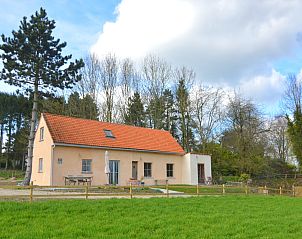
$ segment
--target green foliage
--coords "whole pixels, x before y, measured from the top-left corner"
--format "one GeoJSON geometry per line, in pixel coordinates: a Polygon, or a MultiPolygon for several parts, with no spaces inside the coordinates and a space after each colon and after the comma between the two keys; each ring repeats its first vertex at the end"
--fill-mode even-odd
{"type": "Polygon", "coordinates": [[[224,182],[239,182],[239,178],[241,177],[238,176],[222,176],[223,183],[224,182]]]}
{"type": "Polygon", "coordinates": [[[70,88],[76,82],[80,80],[79,69],[84,66],[82,59],[71,62],[66,66],[72,55],[62,56],[62,51],[65,46],[66,48],[66,42],[60,43],[60,39],[55,40],[52,34],[55,27],[55,21],[48,19],[46,11],[41,8],[40,11],[31,16],[30,20],[24,17],[19,27],[18,31],[12,31],[13,37],[6,37],[3,33],[1,37],[2,37],[3,44],[0,45],[0,49],[4,52],[1,56],[3,61],[2,79],[9,84],[21,87],[26,87],[26,90],[33,91],[32,85],[39,86],[42,88],[47,88],[47,93],[49,93],[51,89],[55,90],[57,88],[70,88]]]}
{"type": "Polygon", "coordinates": [[[146,126],[145,125],[145,112],[143,104],[139,93],[137,92],[135,92],[133,96],[128,99],[128,102],[126,110],[125,121],[126,124],[131,125],[142,127],[146,126]]]}
{"type": "Polygon", "coordinates": [[[91,96],[87,94],[84,98],[80,98],[79,94],[77,92],[73,92],[69,97],[65,110],[65,114],[69,116],[72,116],[81,118],[92,119],[96,120],[98,116],[98,109],[95,102],[94,101],[91,97],[91,96]]]}
{"type": "Polygon", "coordinates": [[[299,198],[260,196],[236,196],[210,197],[174,198],[132,199],[88,200],[60,200],[35,202],[30,204],[26,202],[0,202],[0,222],[1,228],[6,228],[0,232],[2,238],[109,238],[213,238],[302,238],[301,224],[302,202],[299,198]]]}
{"type": "Polygon", "coordinates": [[[216,143],[209,143],[205,145],[205,149],[204,153],[201,149],[197,151],[203,153],[211,155],[212,170],[212,174],[214,179],[219,179],[221,175],[222,176],[233,175],[239,175],[238,162],[238,155],[216,143]]]}
{"type": "Polygon", "coordinates": [[[190,109],[189,93],[187,87],[187,83],[184,79],[180,79],[177,86],[176,94],[177,118],[179,122],[180,133],[179,137],[180,139],[180,143],[186,152],[190,152],[193,148],[195,143],[194,141],[194,137],[192,128],[192,124],[190,114],[190,109]]]}
{"type": "Polygon", "coordinates": [[[250,175],[245,173],[244,173],[240,175],[239,181],[242,182],[246,183],[250,178],[250,175]]]}
{"type": "Polygon", "coordinates": [[[289,116],[287,116],[288,126],[288,135],[290,139],[293,151],[300,165],[302,164],[302,146],[301,148],[302,142],[302,115],[301,108],[300,110],[299,108],[295,110],[292,121],[289,116]]]}
{"type": "Polygon", "coordinates": [[[24,171],[18,170],[0,170],[0,178],[5,179],[9,179],[15,177],[17,179],[22,179],[24,176],[24,171]]]}
{"type": "Polygon", "coordinates": [[[167,89],[166,89],[163,94],[163,106],[164,104],[163,110],[164,108],[163,117],[163,129],[164,129],[170,132],[174,138],[178,139],[177,128],[176,129],[177,123],[177,118],[175,105],[175,101],[174,96],[171,90],[167,89]]]}
{"type": "Polygon", "coordinates": [[[31,105],[28,99],[21,95],[9,94],[0,92],[0,132],[0,153],[0,166],[7,168],[9,167],[16,168],[21,168],[23,159],[27,149],[27,143],[26,143],[28,131],[28,124],[30,116],[30,111],[31,105]],[[5,133],[7,140],[3,145],[4,138],[5,133]],[[4,150],[2,153],[2,149],[4,150]]]}

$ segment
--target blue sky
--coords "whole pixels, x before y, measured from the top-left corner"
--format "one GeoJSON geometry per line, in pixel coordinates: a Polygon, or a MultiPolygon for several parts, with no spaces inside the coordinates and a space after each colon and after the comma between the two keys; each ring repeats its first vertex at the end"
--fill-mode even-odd
{"type": "MultiPolygon", "coordinates": [[[[302,8],[302,1],[298,0],[285,1],[281,0],[264,0],[260,2],[252,0],[215,0],[211,1],[203,0],[122,0],[87,1],[73,0],[39,1],[1,0],[0,19],[0,32],[9,35],[13,29],[17,29],[22,16],[29,16],[42,6],[46,9],[50,18],[55,20],[57,24],[55,35],[68,43],[65,53],[71,53],[75,58],[83,57],[90,51],[97,54],[101,57],[111,51],[121,58],[130,57],[139,63],[146,54],[156,54],[175,66],[185,66],[193,68],[197,75],[196,80],[206,84],[222,87],[229,90],[236,89],[257,102],[264,105],[268,112],[276,112],[283,92],[287,74],[292,73],[299,74],[302,67],[302,20],[301,16],[302,8]]],[[[13,90],[0,83],[0,90],[13,90]]]]}
{"type": "Polygon", "coordinates": [[[0,19],[0,31],[6,35],[10,35],[12,30],[18,29],[20,20],[25,16],[29,17],[42,6],[46,10],[50,19],[54,19],[56,22],[55,36],[68,43],[67,51],[71,53],[76,57],[81,57],[87,53],[91,45],[96,41],[105,21],[114,20],[115,17],[114,10],[119,1],[115,0],[109,0],[103,1],[91,0],[87,1],[81,0],[75,0],[69,1],[65,0],[37,1],[30,0],[26,1],[12,0],[1,0],[0,19]]]}

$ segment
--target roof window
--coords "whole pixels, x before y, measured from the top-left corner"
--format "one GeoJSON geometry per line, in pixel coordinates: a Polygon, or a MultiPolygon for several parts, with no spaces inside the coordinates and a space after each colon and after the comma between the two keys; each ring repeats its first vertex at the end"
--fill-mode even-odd
{"type": "Polygon", "coordinates": [[[104,129],[105,136],[108,138],[115,138],[115,136],[113,134],[111,130],[104,129]]]}

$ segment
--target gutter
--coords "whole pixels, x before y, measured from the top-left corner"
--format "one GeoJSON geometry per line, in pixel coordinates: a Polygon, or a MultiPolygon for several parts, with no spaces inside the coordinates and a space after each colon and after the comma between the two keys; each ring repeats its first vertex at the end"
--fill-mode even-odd
{"type": "Polygon", "coordinates": [[[54,149],[56,145],[54,144],[52,145],[51,146],[51,164],[50,168],[51,167],[50,180],[50,184],[52,187],[53,183],[53,172],[54,158],[53,159],[54,155],[54,149]]]}
{"type": "Polygon", "coordinates": [[[53,147],[58,146],[75,147],[83,148],[100,149],[111,150],[128,151],[142,152],[151,153],[157,153],[171,155],[176,155],[183,156],[184,154],[185,153],[168,152],[153,150],[147,150],[128,148],[108,147],[104,146],[95,146],[76,144],[75,144],[57,143],[54,143],[53,147]]]}

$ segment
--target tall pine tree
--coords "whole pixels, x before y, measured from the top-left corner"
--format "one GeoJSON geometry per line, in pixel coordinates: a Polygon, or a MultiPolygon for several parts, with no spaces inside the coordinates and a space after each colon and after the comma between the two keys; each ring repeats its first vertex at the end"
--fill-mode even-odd
{"type": "Polygon", "coordinates": [[[140,95],[137,91],[136,93],[134,93],[133,97],[130,97],[128,103],[126,112],[125,123],[127,124],[136,126],[145,127],[145,113],[143,104],[141,100],[140,95]]]}
{"type": "Polygon", "coordinates": [[[19,27],[18,31],[12,31],[12,37],[8,37],[2,35],[3,44],[0,45],[0,49],[4,52],[1,56],[4,65],[1,78],[8,84],[23,87],[27,90],[33,93],[33,104],[30,128],[28,147],[27,163],[26,174],[23,183],[28,186],[31,177],[34,140],[35,134],[35,128],[37,123],[38,99],[39,95],[45,92],[55,91],[58,88],[71,88],[73,84],[81,79],[79,69],[84,66],[82,59],[74,62],[69,62],[73,55],[62,56],[62,49],[66,46],[66,42],[60,43],[60,39],[55,39],[52,35],[55,25],[55,21],[48,19],[46,11],[42,8],[31,16],[30,20],[24,17],[19,27]]]}

